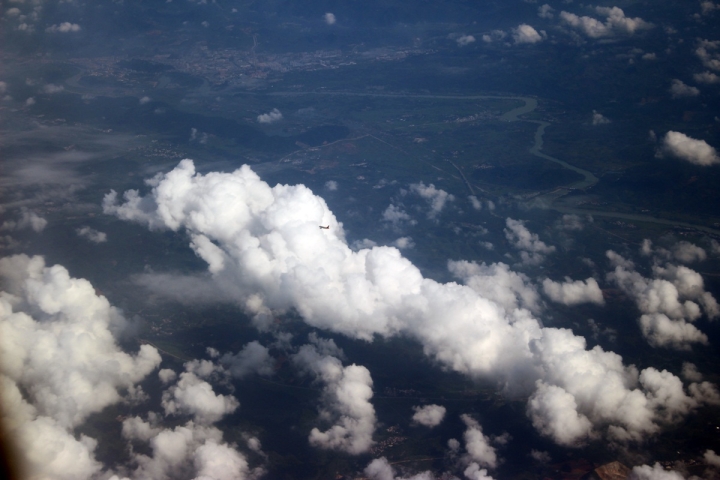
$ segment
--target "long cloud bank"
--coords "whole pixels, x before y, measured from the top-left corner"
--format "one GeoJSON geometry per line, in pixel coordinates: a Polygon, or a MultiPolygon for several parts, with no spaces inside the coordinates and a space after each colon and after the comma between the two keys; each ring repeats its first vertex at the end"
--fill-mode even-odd
{"type": "MultiPolygon", "coordinates": [[[[585,339],[566,329],[544,328],[528,309],[491,300],[484,286],[493,283],[472,277],[493,275],[494,268],[464,268],[466,285],[429,280],[394,247],[374,247],[353,251],[345,241],[342,225],[322,200],[303,185],[267,185],[246,165],[231,173],[197,174],[192,160],[184,160],[173,170],[147,181],[152,191],[145,196],[131,189],[119,204],[117,192],[108,193],[103,202],[104,212],[157,229],[185,230],[190,238],[190,246],[205,262],[218,288],[255,316],[259,328],[270,328],[272,315],[295,309],[309,325],[370,342],[376,335],[387,337],[404,333],[422,343],[425,353],[445,367],[475,377],[497,380],[508,395],[529,395],[528,414],[539,431],[563,445],[575,445],[602,435],[619,441],[638,440],[659,431],[663,425],[677,421],[702,403],[708,395],[695,397],[687,394],[680,379],[668,372],[649,368],[640,372],[633,366],[624,365],[620,356],[597,347],[587,350],[585,339]]],[[[715,392],[713,385],[694,386],[689,391],[715,392]]],[[[506,298],[517,298],[514,290],[506,298]]]]}

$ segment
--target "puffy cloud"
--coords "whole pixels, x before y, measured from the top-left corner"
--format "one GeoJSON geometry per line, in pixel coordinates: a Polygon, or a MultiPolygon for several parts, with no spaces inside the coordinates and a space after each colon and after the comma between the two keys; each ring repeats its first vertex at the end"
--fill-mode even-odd
{"type": "Polygon", "coordinates": [[[422,182],[410,185],[410,192],[415,193],[427,200],[430,206],[430,210],[428,213],[428,218],[435,218],[444,208],[447,202],[456,200],[454,196],[441,189],[436,188],[433,184],[426,185],[422,182]]]}
{"type": "Polygon", "coordinates": [[[509,266],[503,263],[497,263],[489,265],[463,261],[448,261],[448,270],[456,277],[462,279],[464,283],[483,297],[489,299],[502,306],[508,311],[524,308],[534,311],[539,311],[540,307],[538,294],[526,275],[512,271],[509,266]]]}
{"type": "Polygon", "coordinates": [[[484,34],[482,37],[483,41],[487,43],[491,43],[495,41],[499,41],[504,39],[507,37],[507,33],[501,30],[493,30],[488,34],[484,34]]]}
{"type": "Polygon", "coordinates": [[[538,7],[538,16],[542,18],[549,19],[555,18],[554,17],[554,9],[548,4],[543,4],[542,6],[538,7]]]}
{"type": "Polygon", "coordinates": [[[330,180],[325,183],[325,188],[330,191],[337,191],[338,187],[338,183],[336,181],[330,180]]]}
{"type": "Polygon", "coordinates": [[[432,480],[435,478],[430,471],[423,472],[409,477],[395,477],[396,472],[384,456],[373,460],[364,470],[365,475],[372,480],[432,480]]]}
{"type": "Polygon", "coordinates": [[[81,28],[78,24],[74,24],[69,22],[61,22],[63,23],[53,25],[47,28],[46,27],[46,32],[53,33],[64,33],[77,32],[81,30],[81,28]]]}
{"type": "Polygon", "coordinates": [[[471,35],[462,35],[456,38],[456,40],[457,44],[462,47],[467,45],[476,41],[475,37],[471,35]]]}
{"type": "Polygon", "coordinates": [[[552,459],[549,453],[545,451],[540,451],[533,449],[532,449],[530,453],[530,457],[537,462],[545,464],[546,463],[550,463],[552,459]]]}
{"type": "Polygon", "coordinates": [[[403,223],[408,223],[412,225],[416,223],[408,213],[399,206],[392,204],[383,212],[383,221],[391,223],[395,228],[399,228],[403,223]]]}
{"type": "Polygon", "coordinates": [[[184,425],[177,426],[173,429],[161,429],[136,417],[130,417],[123,422],[123,435],[126,439],[148,443],[151,451],[151,455],[135,453],[133,460],[138,465],[131,476],[136,479],[150,478],[162,480],[191,477],[198,479],[242,480],[254,477],[244,456],[222,440],[222,432],[215,427],[198,425],[191,421],[184,425]]]}
{"type": "Polygon", "coordinates": [[[461,419],[467,428],[463,435],[468,458],[473,462],[481,466],[485,466],[489,468],[495,468],[498,464],[498,458],[495,450],[490,443],[490,439],[482,433],[482,429],[478,422],[468,415],[462,414],[461,419]]]}
{"type": "Polygon", "coordinates": [[[323,18],[328,25],[332,25],[336,23],[336,18],[334,14],[329,12],[327,13],[325,13],[323,18]]]}
{"type": "Polygon", "coordinates": [[[662,152],[700,166],[707,166],[720,163],[720,157],[717,152],[716,149],[703,140],[694,139],[682,133],[669,130],[663,139],[662,144],[662,152]]]}
{"type": "Polygon", "coordinates": [[[701,61],[706,68],[717,71],[720,71],[720,41],[712,41],[700,39],[698,43],[698,46],[695,51],[696,55],[701,61]]]}
{"type": "Polygon", "coordinates": [[[638,31],[652,28],[653,24],[649,23],[638,17],[634,18],[626,17],[623,10],[618,7],[606,8],[608,7],[596,7],[596,13],[606,16],[604,22],[588,16],[579,16],[575,14],[564,11],[560,13],[561,20],[568,25],[582,32],[588,37],[593,38],[612,37],[618,35],[631,35],[638,31]]]}
{"type": "Polygon", "coordinates": [[[372,395],[372,380],[369,372],[365,367],[354,365],[343,367],[339,359],[323,352],[314,345],[304,345],[292,358],[297,365],[316,376],[318,380],[325,383],[324,394],[324,405],[321,411],[321,417],[337,422],[325,432],[321,431],[317,428],[313,428],[309,437],[310,444],[321,448],[339,450],[352,454],[359,454],[368,451],[373,443],[372,439],[376,421],[374,408],[370,402],[372,395]]]}
{"type": "Polygon", "coordinates": [[[633,480],[684,480],[683,476],[677,472],[671,470],[669,471],[664,469],[664,467],[659,463],[657,463],[651,467],[647,465],[635,466],[632,470],[630,477],[633,480]]]}
{"type": "Polygon", "coordinates": [[[468,466],[463,473],[468,479],[473,480],[493,480],[493,477],[489,476],[487,470],[480,467],[479,463],[473,462],[468,465],[468,466]]]}
{"type": "Polygon", "coordinates": [[[715,467],[720,468],[720,455],[716,454],[714,450],[707,449],[703,456],[705,463],[711,466],[715,467]]]}
{"type": "Polygon", "coordinates": [[[714,10],[718,10],[720,9],[720,5],[716,4],[709,0],[705,0],[700,3],[701,9],[701,11],[703,15],[707,15],[711,14],[714,10]]]}
{"type": "Polygon", "coordinates": [[[696,245],[686,241],[681,241],[672,247],[672,255],[677,260],[684,263],[692,263],[698,261],[702,261],[706,259],[707,255],[704,249],[696,245]]]}
{"type": "Polygon", "coordinates": [[[593,109],[592,121],[592,125],[600,125],[607,124],[611,123],[609,119],[598,112],[594,110],[593,109]]]}
{"type": "Polygon", "coordinates": [[[544,293],[553,301],[559,303],[570,306],[585,303],[593,303],[603,305],[604,303],[602,292],[596,280],[591,277],[583,281],[581,280],[573,281],[567,276],[563,283],[553,281],[547,278],[543,280],[542,284],[544,293]]]}
{"type": "MultiPolygon", "coordinates": [[[[620,356],[596,346],[588,351],[585,340],[569,330],[543,327],[525,307],[520,283],[510,292],[496,292],[505,305],[485,296],[485,282],[472,276],[503,274],[508,280],[513,278],[506,266],[467,268],[468,285],[438,282],[423,277],[419,269],[392,247],[374,246],[354,251],[346,244],[343,228],[324,201],[302,185],[269,187],[247,165],[228,173],[196,174],[192,161],[184,160],[173,170],[148,181],[152,191],[144,197],[135,191],[125,193],[125,203],[117,205],[117,194],[106,195],[103,211],[159,229],[185,230],[190,238],[190,246],[207,264],[213,283],[250,314],[270,318],[293,309],[311,326],[370,341],[376,336],[405,335],[421,343],[425,354],[450,370],[497,382],[504,393],[511,395],[529,395],[538,388],[537,380],[573,395],[578,419],[588,418],[594,431],[617,441],[640,440],[658,432],[672,418],[661,412],[670,407],[652,399],[655,393],[643,385],[636,367],[624,365],[620,356]],[[330,225],[331,229],[319,231],[318,224],[330,225]]],[[[334,355],[322,355],[316,346],[305,346],[294,357],[325,384],[323,413],[335,423],[325,433],[315,428],[310,437],[314,444],[354,452],[367,451],[375,424],[370,373],[362,366],[344,366],[334,355]]],[[[543,252],[554,251],[516,221],[509,218],[506,234],[520,247],[543,252]]],[[[612,252],[615,263],[629,274],[632,263],[612,252]]],[[[562,430],[550,419],[541,424],[549,436],[562,430]]],[[[545,401],[546,410],[535,408],[535,419],[555,413],[545,401]]],[[[662,279],[678,291],[681,281],[662,279]]],[[[682,312],[691,307],[680,304],[682,312]]]]}
{"type": "Polygon", "coordinates": [[[281,112],[275,107],[273,110],[267,113],[262,114],[258,115],[257,119],[258,123],[269,124],[282,120],[283,116],[281,112]]]}
{"type": "Polygon", "coordinates": [[[84,226],[76,230],[77,235],[86,239],[93,243],[102,243],[107,241],[107,234],[103,232],[100,232],[88,226],[84,226]]]}
{"type": "Polygon", "coordinates": [[[506,224],[507,228],[504,229],[505,235],[509,242],[517,249],[521,250],[521,257],[524,263],[530,265],[536,265],[543,262],[546,254],[552,253],[556,250],[554,246],[549,246],[540,240],[538,235],[530,232],[525,226],[523,221],[506,218],[506,224]]]}
{"type": "Polygon", "coordinates": [[[690,86],[678,79],[673,79],[669,91],[671,94],[672,98],[682,98],[698,96],[700,92],[698,88],[690,86]]]}
{"type": "Polygon", "coordinates": [[[140,105],[144,105],[151,102],[152,100],[151,98],[147,96],[144,96],[138,100],[140,105]]]}
{"type": "Polygon", "coordinates": [[[91,284],[83,279],[72,278],[63,266],[46,267],[42,257],[18,255],[0,259],[0,272],[6,291],[0,294],[0,378],[3,384],[0,393],[3,398],[5,425],[18,440],[31,473],[40,478],[88,478],[98,472],[102,466],[94,459],[95,440],[83,435],[76,438],[71,431],[82,424],[88,416],[122,400],[122,391],[131,389],[160,364],[160,356],[153,347],[144,344],[134,357],[120,350],[112,333],[123,330],[125,319],[103,296],[97,296],[91,284]]]}
{"type": "Polygon", "coordinates": [[[42,92],[48,94],[52,94],[62,92],[65,88],[61,85],[57,85],[50,83],[51,84],[47,84],[42,88],[42,92]]]}
{"type": "Polygon", "coordinates": [[[44,230],[47,225],[47,220],[41,217],[36,213],[23,207],[21,211],[20,219],[16,221],[11,220],[3,222],[0,226],[0,230],[18,230],[31,229],[38,233],[44,230]]]}
{"type": "Polygon", "coordinates": [[[34,98],[35,97],[28,97],[25,102],[26,106],[30,106],[35,105],[36,101],[34,98]]]}
{"type": "Polygon", "coordinates": [[[512,37],[515,44],[532,44],[537,43],[543,40],[543,36],[539,33],[531,26],[527,24],[521,24],[516,27],[512,29],[512,37]]]}
{"type": "Polygon", "coordinates": [[[581,446],[581,442],[593,436],[592,423],[586,416],[578,412],[578,406],[573,395],[569,393],[562,388],[539,381],[536,390],[528,402],[528,415],[532,420],[534,427],[543,434],[552,438],[556,443],[566,446],[581,446]]]}
{"type": "Polygon", "coordinates": [[[720,83],[720,76],[714,73],[707,71],[696,74],[693,75],[693,78],[696,82],[704,84],[715,84],[720,83]]]}
{"type": "Polygon", "coordinates": [[[239,403],[234,397],[216,394],[210,384],[202,380],[192,372],[185,372],[180,375],[180,380],[163,393],[162,405],[167,415],[189,414],[194,417],[195,422],[204,425],[217,422],[224,416],[233,412],[239,407],[239,403]]]}
{"type": "Polygon", "coordinates": [[[687,380],[693,382],[700,382],[703,377],[701,373],[697,370],[697,366],[689,362],[683,362],[682,371],[682,376],[687,380]]]}
{"type": "Polygon", "coordinates": [[[434,404],[421,406],[414,406],[413,409],[415,412],[412,418],[413,421],[421,425],[429,427],[435,427],[441,423],[446,413],[446,408],[442,406],[434,404]]]}
{"type": "Polygon", "coordinates": [[[401,237],[392,242],[392,245],[401,250],[414,248],[415,244],[412,238],[410,237],[401,237]]]}
{"type": "Polygon", "coordinates": [[[236,378],[242,378],[250,374],[255,373],[260,375],[269,376],[274,373],[274,362],[269,353],[268,349],[256,341],[252,341],[244,346],[237,354],[225,354],[220,358],[220,362],[225,368],[229,374],[236,378]]]}
{"type": "Polygon", "coordinates": [[[654,266],[653,271],[656,278],[649,279],[634,271],[632,264],[613,252],[608,250],[608,256],[615,265],[615,270],[607,275],[608,279],[615,282],[627,294],[636,301],[637,306],[643,314],[640,319],[640,325],[643,333],[653,346],[669,346],[680,349],[688,349],[692,343],[707,343],[707,337],[694,326],[685,320],[693,321],[701,316],[700,306],[692,300],[697,300],[704,308],[706,314],[711,318],[717,317],[720,312],[716,301],[709,292],[705,292],[702,277],[696,272],[686,267],[669,265],[665,267],[654,266]]]}

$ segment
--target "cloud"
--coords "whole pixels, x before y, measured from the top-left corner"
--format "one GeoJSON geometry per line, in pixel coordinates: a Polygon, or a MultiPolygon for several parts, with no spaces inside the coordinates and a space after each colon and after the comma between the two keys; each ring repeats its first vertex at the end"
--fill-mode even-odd
{"type": "Polygon", "coordinates": [[[74,24],[69,22],[64,22],[60,24],[55,24],[47,28],[46,27],[46,32],[53,33],[64,33],[77,32],[81,30],[81,28],[78,24],[74,24]]]}
{"type": "Polygon", "coordinates": [[[446,408],[435,404],[421,406],[414,406],[412,410],[416,411],[412,417],[413,422],[417,423],[424,426],[432,428],[440,424],[444,418],[446,412],[446,408]]]}
{"type": "Polygon", "coordinates": [[[602,125],[611,123],[609,119],[598,112],[594,110],[593,109],[592,121],[592,125],[602,125]]]}
{"type": "Polygon", "coordinates": [[[262,114],[258,115],[257,120],[259,123],[266,124],[270,124],[282,120],[283,116],[281,112],[275,107],[273,110],[267,113],[262,114]]]}
{"type": "Polygon", "coordinates": [[[587,279],[583,282],[582,280],[573,281],[567,276],[565,282],[561,283],[553,281],[547,278],[543,280],[542,284],[544,293],[553,301],[559,303],[569,306],[585,303],[594,303],[600,305],[604,305],[604,300],[602,292],[596,280],[591,277],[587,279]]]}
{"type": "Polygon", "coordinates": [[[475,37],[471,35],[466,35],[464,34],[456,38],[456,41],[459,46],[465,46],[476,41],[475,37]]]}
{"type": "Polygon", "coordinates": [[[136,416],[124,420],[122,434],[125,439],[135,442],[148,443],[151,454],[133,453],[133,460],[137,465],[131,476],[135,479],[151,478],[156,479],[181,478],[241,480],[255,478],[244,456],[222,440],[223,434],[219,429],[211,426],[197,425],[191,421],[184,425],[179,425],[172,429],[163,429],[136,416]]]}
{"type": "Polygon", "coordinates": [[[527,24],[520,24],[519,26],[512,29],[512,37],[515,44],[532,44],[537,43],[543,40],[543,36],[542,36],[531,26],[527,24]]]}
{"type": "Polygon", "coordinates": [[[327,12],[329,13],[325,13],[323,18],[328,25],[332,25],[336,23],[336,19],[335,14],[327,12]]]}
{"type": "Polygon", "coordinates": [[[43,86],[42,91],[43,93],[50,94],[58,93],[63,91],[64,89],[65,88],[61,85],[56,85],[51,83],[43,86]]]}
{"type": "Polygon", "coordinates": [[[495,468],[498,464],[498,459],[496,451],[490,444],[490,439],[482,433],[482,429],[478,422],[468,415],[462,414],[461,419],[467,428],[463,434],[467,456],[471,461],[476,463],[480,466],[484,466],[490,468],[495,468]]]}
{"type": "Polygon", "coordinates": [[[431,472],[427,471],[408,477],[397,477],[394,468],[389,463],[385,457],[381,457],[370,462],[364,470],[365,475],[371,480],[434,480],[434,477],[431,472]]]}
{"type": "Polygon", "coordinates": [[[678,349],[689,349],[692,343],[707,344],[707,337],[688,321],[694,321],[702,315],[700,305],[702,305],[708,317],[714,318],[720,315],[717,303],[709,292],[705,292],[702,277],[696,272],[684,266],[667,265],[667,267],[653,266],[654,279],[646,278],[634,270],[634,266],[613,252],[608,250],[608,256],[615,266],[615,270],[607,274],[608,280],[615,282],[623,291],[636,301],[637,306],[643,314],[639,320],[642,332],[651,345],[658,347],[670,347],[678,349]]]}
{"type": "Polygon", "coordinates": [[[693,79],[698,83],[707,84],[715,84],[720,83],[720,77],[714,73],[707,71],[696,74],[693,75],[693,79]]]}
{"type": "Polygon", "coordinates": [[[395,228],[399,228],[403,223],[408,223],[412,225],[417,223],[408,213],[399,206],[392,204],[383,212],[382,220],[391,223],[395,228]]]}
{"type": "Polygon", "coordinates": [[[720,468],[720,455],[717,455],[714,450],[707,449],[703,456],[705,463],[716,468],[720,468]]]}
{"type": "Polygon", "coordinates": [[[508,312],[521,308],[537,312],[540,308],[538,293],[526,275],[512,271],[508,265],[503,263],[496,263],[489,265],[463,261],[448,261],[448,270],[456,277],[461,279],[468,286],[483,297],[489,299],[505,308],[508,312]]]}
{"type": "Polygon", "coordinates": [[[504,39],[507,37],[507,33],[501,30],[496,29],[496,30],[491,31],[490,34],[484,34],[482,37],[483,41],[487,43],[491,43],[495,41],[499,41],[504,39]]]}
{"type": "Polygon", "coordinates": [[[107,234],[103,232],[100,232],[88,226],[84,226],[76,230],[78,236],[85,238],[91,242],[96,244],[103,243],[107,241],[107,234]]]}
{"type": "MultiPolygon", "coordinates": [[[[535,390],[557,387],[573,397],[577,425],[584,416],[591,423],[592,431],[614,442],[640,441],[658,433],[667,423],[697,407],[658,397],[656,386],[633,365],[624,365],[621,357],[598,346],[588,350],[585,339],[566,329],[543,327],[528,309],[522,307],[528,286],[517,283],[507,266],[466,268],[467,285],[453,282],[441,283],[426,277],[394,247],[376,246],[353,251],[346,243],[342,226],[323,200],[303,185],[267,185],[247,165],[229,173],[196,174],[192,160],[183,160],[175,169],[151,179],[147,196],[133,190],[124,194],[124,204],[117,204],[117,193],[108,194],[103,203],[104,212],[157,229],[183,230],[188,235],[190,248],[207,263],[211,280],[249,314],[270,318],[294,310],[307,325],[364,340],[401,335],[418,340],[427,356],[452,371],[495,382],[504,394],[532,397],[535,390]],[[497,286],[496,297],[503,299],[503,305],[479,292],[492,291],[481,278],[485,273],[509,280],[509,293],[497,286]],[[331,225],[328,231],[319,231],[318,224],[331,225]]],[[[315,344],[303,347],[294,358],[305,352],[307,369],[325,384],[322,411],[332,423],[328,430],[314,429],[310,439],[315,445],[352,452],[367,451],[375,425],[370,374],[363,366],[344,366],[334,355],[322,355],[315,344]]],[[[520,223],[509,218],[507,233],[514,243],[543,252],[553,251],[520,223]]],[[[704,293],[691,290],[692,277],[666,268],[660,279],[700,301],[704,293]]],[[[549,404],[547,409],[533,409],[534,420],[551,436],[563,429],[549,404]]],[[[693,399],[713,399],[711,384],[692,387],[693,399]]],[[[628,267],[633,264],[614,253],[617,265],[628,267]]],[[[574,428],[577,436],[588,430],[574,428]]],[[[660,378],[669,384],[673,375],[660,378]]],[[[258,323],[268,329],[269,321],[258,323]]]]}
{"type": "Polygon", "coordinates": [[[712,41],[701,39],[698,42],[698,46],[695,51],[696,55],[701,61],[706,68],[717,71],[720,71],[720,41],[712,41]]]}
{"type": "Polygon", "coordinates": [[[545,451],[540,451],[533,449],[532,448],[530,455],[531,458],[536,461],[543,464],[550,463],[552,459],[549,453],[545,451]]]}
{"type": "Polygon", "coordinates": [[[686,241],[679,241],[672,249],[672,254],[675,259],[683,263],[691,263],[705,260],[707,257],[705,250],[698,246],[686,241]]]}
{"type": "Polygon", "coordinates": [[[372,438],[376,423],[375,412],[370,400],[373,396],[372,387],[372,380],[369,372],[365,367],[354,365],[343,367],[339,359],[334,356],[325,353],[315,345],[308,344],[301,347],[292,358],[293,362],[308,372],[314,374],[318,380],[325,383],[323,404],[320,417],[336,422],[325,432],[313,427],[309,437],[311,445],[326,449],[338,450],[355,455],[367,452],[373,444],[372,438]]]}
{"type": "Polygon", "coordinates": [[[412,238],[410,237],[401,237],[392,242],[392,245],[400,250],[415,248],[415,244],[412,238]]]}
{"type": "Polygon", "coordinates": [[[217,422],[224,416],[233,412],[239,407],[239,403],[235,397],[215,394],[211,385],[190,372],[183,372],[177,384],[172,386],[163,393],[162,404],[166,415],[178,415],[185,414],[192,415],[196,423],[205,425],[217,422]]]}
{"type": "Polygon", "coordinates": [[[337,191],[338,187],[338,183],[336,181],[330,180],[325,183],[325,188],[330,191],[337,191]]]}
{"type": "Polygon", "coordinates": [[[673,131],[668,131],[662,141],[661,153],[668,154],[697,165],[704,166],[709,166],[715,164],[720,163],[720,157],[717,152],[716,149],[703,140],[694,139],[682,133],[673,131]]]}
{"type": "Polygon", "coordinates": [[[236,354],[225,354],[220,358],[220,362],[230,375],[236,378],[242,378],[253,373],[265,376],[271,376],[274,372],[274,361],[270,355],[268,349],[255,340],[247,344],[236,354]]]}
{"type": "Polygon", "coordinates": [[[147,96],[144,96],[138,100],[140,105],[144,105],[151,102],[152,100],[151,98],[147,96]]]}
{"type": "Polygon", "coordinates": [[[703,377],[701,373],[697,370],[697,366],[689,362],[683,362],[682,371],[682,376],[687,380],[693,382],[700,382],[703,377]]]}
{"type": "Polygon", "coordinates": [[[47,220],[41,217],[36,213],[26,208],[22,208],[20,217],[18,221],[10,220],[5,221],[0,227],[0,231],[5,230],[14,231],[19,230],[30,229],[38,233],[42,232],[48,223],[47,220]]]}
{"type": "Polygon", "coordinates": [[[546,245],[545,243],[539,240],[539,236],[530,232],[525,226],[523,221],[506,218],[506,224],[507,228],[503,230],[507,239],[516,249],[521,250],[521,257],[525,265],[537,265],[543,262],[546,255],[555,252],[555,247],[546,245]]]}
{"type": "Polygon", "coordinates": [[[632,470],[630,477],[633,480],[684,480],[683,476],[677,472],[671,470],[667,470],[659,463],[657,463],[651,467],[647,465],[635,466],[632,470]]]}
{"type": "Polygon", "coordinates": [[[638,17],[634,18],[626,17],[623,10],[618,7],[606,8],[608,7],[596,7],[595,9],[598,14],[605,16],[604,22],[588,16],[579,16],[575,14],[564,11],[560,13],[561,20],[566,24],[580,31],[590,38],[594,38],[613,37],[619,35],[631,35],[638,31],[652,28],[653,24],[649,23],[638,17]]]}
{"type": "Polygon", "coordinates": [[[5,425],[18,441],[32,475],[49,478],[87,478],[99,472],[101,466],[94,458],[95,440],[84,435],[74,436],[73,431],[91,415],[121,401],[123,391],[132,389],[160,364],[160,356],[153,347],[144,344],[136,355],[130,355],[119,349],[113,333],[123,331],[126,322],[118,310],[111,306],[105,297],[98,296],[90,283],[83,279],[72,278],[64,267],[57,265],[47,268],[42,257],[18,255],[0,259],[0,272],[6,291],[0,294],[0,378],[4,386],[0,390],[3,398],[5,425]]]}
{"type": "Polygon", "coordinates": [[[720,5],[716,4],[711,1],[707,0],[705,0],[700,3],[702,15],[707,15],[711,14],[714,10],[718,10],[720,9],[720,5]]]}
{"type": "Polygon", "coordinates": [[[556,11],[548,4],[543,4],[542,6],[538,7],[538,16],[542,18],[549,19],[555,18],[554,17],[554,13],[552,12],[556,11]]]}
{"type": "Polygon", "coordinates": [[[673,79],[669,91],[671,94],[672,98],[683,98],[699,96],[700,92],[698,88],[690,86],[678,79],[673,79]]]}
{"type": "Polygon", "coordinates": [[[428,213],[428,218],[436,218],[439,213],[443,210],[447,202],[454,201],[455,197],[443,190],[437,188],[432,184],[426,185],[422,182],[414,184],[410,184],[410,192],[417,194],[423,198],[426,199],[430,206],[430,210],[428,213]]]}
{"type": "Polygon", "coordinates": [[[578,406],[574,396],[558,386],[548,385],[538,380],[537,389],[528,402],[528,415],[532,420],[533,426],[543,434],[551,438],[557,443],[564,446],[573,447],[582,446],[582,441],[595,436],[592,427],[592,422],[584,415],[578,412],[578,406]]]}

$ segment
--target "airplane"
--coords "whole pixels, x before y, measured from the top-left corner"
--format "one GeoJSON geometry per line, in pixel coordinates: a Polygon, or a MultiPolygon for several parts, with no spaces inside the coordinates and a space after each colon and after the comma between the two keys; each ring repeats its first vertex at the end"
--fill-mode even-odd
{"type": "Polygon", "coordinates": [[[322,229],[329,229],[329,224],[328,226],[324,226],[320,225],[319,228],[322,229]]]}

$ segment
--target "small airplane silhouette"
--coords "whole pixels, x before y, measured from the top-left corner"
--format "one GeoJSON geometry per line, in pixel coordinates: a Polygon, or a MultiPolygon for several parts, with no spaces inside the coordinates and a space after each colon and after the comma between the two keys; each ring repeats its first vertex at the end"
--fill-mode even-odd
{"type": "Polygon", "coordinates": [[[329,224],[328,226],[324,226],[320,225],[319,228],[322,229],[329,229],[329,224]]]}

